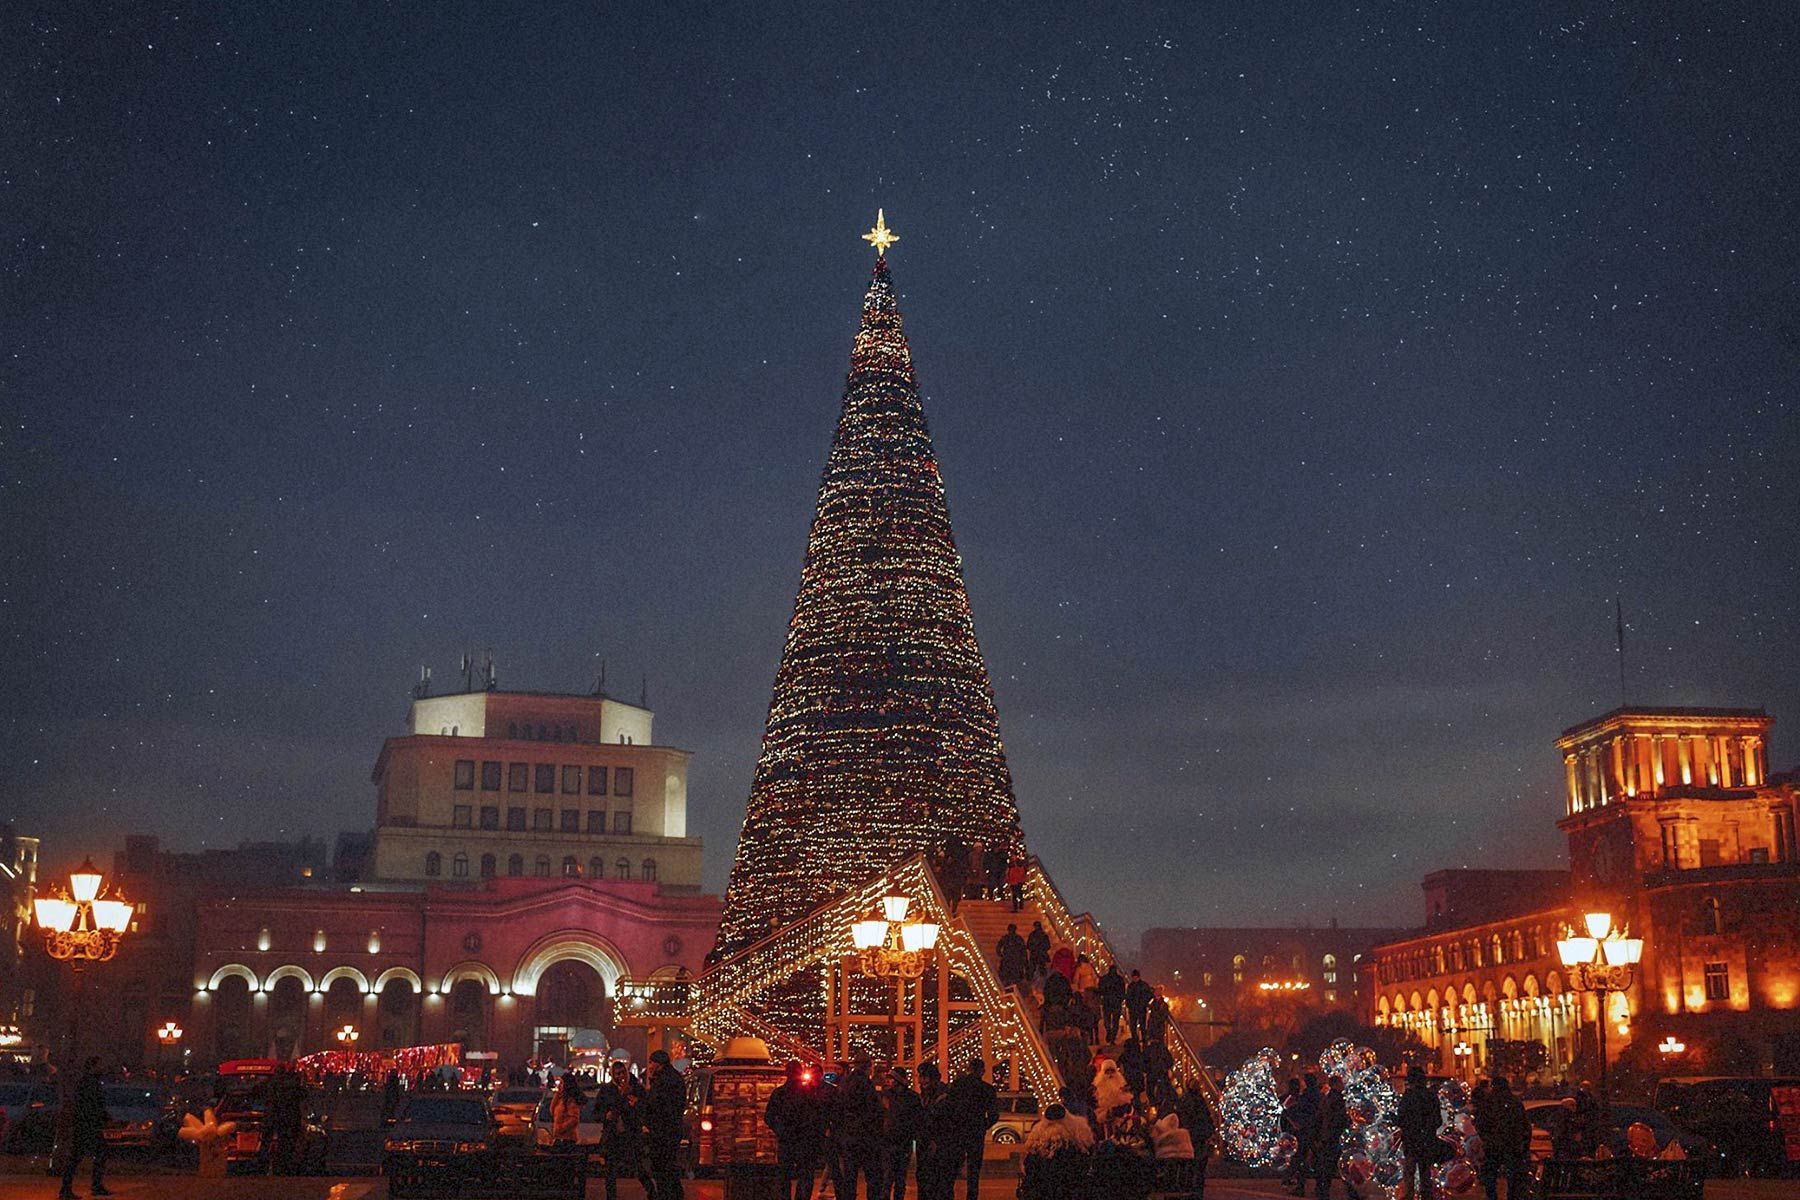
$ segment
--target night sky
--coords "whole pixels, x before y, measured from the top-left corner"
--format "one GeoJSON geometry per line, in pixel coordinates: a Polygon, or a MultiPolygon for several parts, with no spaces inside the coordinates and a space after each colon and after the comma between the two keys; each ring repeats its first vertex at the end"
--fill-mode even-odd
{"type": "Polygon", "coordinates": [[[1125,934],[1154,923],[1419,922],[1418,876],[1442,865],[1549,866],[1562,857],[1559,730],[1620,702],[1612,598],[1623,595],[1632,702],[1766,706],[1778,719],[1772,765],[1800,762],[1797,350],[1800,146],[1794,6],[1524,5],[501,5],[58,5],[7,5],[0,54],[0,623],[8,684],[0,714],[0,817],[42,837],[52,863],[150,831],[180,849],[369,827],[380,740],[399,733],[420,663],[450,686],[462,650],[493,648],[502,687],[587,691],[605,659],[612,692],[634,699],[646,673],[660,741],[694,749],[689,812],[721,889],[746,798],[872,254],[860,238],[881,205],[902,240],[891,254],[1030,841],[1070,899],[1125,934]]]}

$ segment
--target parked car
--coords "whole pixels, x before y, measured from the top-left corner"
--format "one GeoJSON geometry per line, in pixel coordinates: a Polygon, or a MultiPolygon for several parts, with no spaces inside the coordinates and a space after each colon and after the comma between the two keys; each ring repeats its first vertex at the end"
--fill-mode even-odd
{"type": "Polygon", "coordinates": [[[1007,1153],[1011,1147],[1022,1144],[1026,1135],[1038,1119],[1039,1105],[1036,1095],[1020,1092],[1001,1092],[998,1098],[1000,1118],[987,1132],[988,1148],[1001,1147],[1001,1153],[1007,1153]]]}
{"type": "MultiPolygon", "coordinates": [[[[1715,1152],[1708,1140],[1679,1128],[1667,1115],[1651,1107],[1614,1104],[1610,1107],[1611,1118],[1607,1135],[1608,1147],[1615,1157],[1627,1155],[1626,1132],[1632,1124],[1642,1123],[1652,1131],[1659,1147],[1666,1147],[1672,1138],[1678,1142],[1687,1158],[1697,1160],[1710,1160],[1715,1152]]],[[[1526,1101],[1524,1105],[1532,1133],[1529,1154],[1535,1164],[1551,1158],[1552,1146],[1551,1132],[1562,1101],[1550,1099],[1526,1101]]]]}
{"type": "MultiPolygon", "coordinates": [[[[235,1122],[236,1130],[226,1150],[226,1170],[235,1173],[265,1173],[269,1165],[269,1148],[264,1124],[267,1096],[276,1067],[269,1060],[241,1060],[221,1064],[218,1095],[214,1108],[219,1122],[235,1122]]],[[[326,1135],[309,1102],[295,1156],[295,1170],[310,1174],[323,1172],[326,1152],[326,1135]]]]}
{"type": "Polygon", "coordinates": [[[175,1140],[176,1127],[172,1122],[170,1094],[159,1086],[127,1082],[103,1083],[102,1091],[107,1117],[103,1137],[108,1148],[114,1150],[127,1148],[148,1150],[166,1147],[175,1140]]]}
{"type": "Polygon", "coordinates": [[[457,1156],[485,1151],[491,1147],[495,1130],[492,1116],[486,1101],[476,1092],[463,1093],[426,1093],[412,1096],[403,1101],[394,1124],[389,1130],[384,1145],[386,1169],[391,1171],[397,1160],[404,1160],[413,1167],[445,1166],[457,1156]]]}
{"type": "Polygon", "coordinates": [[[532,1086],[508,1086],[497,1089],[490,1100],[490,1106],[496,1125],[495,1138],[501,1142],[520,1142],[529,1144],[535,1141],[534,1123],[543,1097],[542,1089],[532,1086]]]}
{"type": "Polygon", "coordinates": [[[59,1104],[56,1087],[51,1083],[20,1080],[0,1082],[0,1109],[4,1112],[2,1150],[13,1153],[47,1150],[53,1140],[55,1119],[59,1104]]]}
{"type": "Polygon", "coordinates": [[[1800,1077],[1709,1076],[1668,1078],[1658,1084],[1653,1099],[1655,1107],[1668,1115],[1680,1128],[1708,1139],[1717,1149],[1717,1162],[1724,1175],[1779,1175],[1800,1172],[1800,1077]]]}

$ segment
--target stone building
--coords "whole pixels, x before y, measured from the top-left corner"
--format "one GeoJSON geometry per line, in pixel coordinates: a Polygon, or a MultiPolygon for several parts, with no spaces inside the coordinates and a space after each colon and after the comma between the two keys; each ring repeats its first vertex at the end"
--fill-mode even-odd
{"type": "Polygon", "coordinates": [[[1558,823],[1568,839],[1570,868],[1565,890],[1553,886],[1560,873],[1510,881],[1482,871],[1486,901],[1463,912],[1428,910],[1429,922],[1416,936],[1378,946],[1366,960],[1370,1017],[1414,1030],[1438,1054],[1440,1069],[1472,1072],[1487,1064],[1495,1041],[1539,1042],[1554,1075],[1595,1051],[1595,1022],[1608,1020],[1609,1055],[1671,1033],[1684,1045],[1745,1047],[1757,1066],[1800,1071],[1800,870],[1795,841],[1795,778],[1769,775],[1765,751],[1772,718],[1755,709],[1625,708],[1566,729],[1556,743],[1565,763],[1565,814],[1558,823]],[[1610,995],[1603,1015],[1594,996],[1570,991],[1554,942],[1587,911],[1609,911],[1646,944],[1632,989],[1610,995]]]}
{"type": "MultiPolygon", "coordinates": [[[[32,1016],[36,1005],[36,988],[28,981],[25,967],[27,956],[36,953],[38,937],[32,922],[31,903],[36,886],[38,863],[38,839],[16,833],[11,825],[0,825],[0,1035],[22,1038],[21,1023],[32,1016]]],[[[12,1045],[0,1043],[0,1050],[14,1049],[12,1045]]]]}

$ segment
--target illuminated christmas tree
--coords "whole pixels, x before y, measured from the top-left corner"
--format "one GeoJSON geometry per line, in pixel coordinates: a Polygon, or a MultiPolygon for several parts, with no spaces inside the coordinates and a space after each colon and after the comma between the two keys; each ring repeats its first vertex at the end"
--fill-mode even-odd
{"type": "Polygon", "coordinates": [[[914,853],[936,850],[955,838],[966,846],[1023,843],[987,671],[978,645],[940,476],[885,255],[895,238],[880,219],[868,239],[879,252],[854,345],[841,413],[821,484],[802,575],[727,893],[719,946],[731,954],[914,853]]]}

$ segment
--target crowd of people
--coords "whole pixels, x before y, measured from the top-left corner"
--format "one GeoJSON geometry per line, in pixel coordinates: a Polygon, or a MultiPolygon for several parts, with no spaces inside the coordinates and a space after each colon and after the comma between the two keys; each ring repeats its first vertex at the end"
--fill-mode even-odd
{"type": "Polygon", "coordinates": [[[607,1200],[616,1200],[619,1178],[637,1178],[648,1200],[683,1200],[683,1164],[681,1147],[685,1092],[682,1075],[665,1050],[651,1053],[643,1079],[635,1078],[627,1061],[612,1060],[606,1080],[596,1083],[590,1095],[584,1088],[581,1075],[569,1071],[558,1076],[550,1106],[552,1147],[576,1145],[583,1120],[599,1125],[607,1200]]]}
{"type": "Polygon", "coordinates": [[[784,1181],[784,1200],[809,1200],[822,1171],[837,1200],[853,1200],[860,1185],[868,1200],[901,1200],[910,1176],[916,1180],[918,1200],[950,1200],[957,1178],[965,1179],[965,1200],[977,1200],[987,1133],[999,1118],[998,1089],[987,1080],[985,1064],[978,1059],[968,1064],[946,1085],[935,1063],[922,1064],[916,1090],[908,1070],[896,1066],[885,1071],[878,1086],[868,1057],[857,1057],[837,1080],[798,1062],[788,1064],[785,1081],[771,1094],[763,1119],[776,1136],[784,1181]]]}
{"type": "Polygon", "coordinates": [[[1014,913],[1023,909],[1028,864],[1021,847],[997,842],[985,845],[978,841],[971,846],[952,836],[930,856],[931,867],[953,913],[957,912],[963,898],[975,898],[1002,901],[1010,899],[1014,913]]]}
{"type": "Polygon", "coordinates": [[[1215,1122],[1212,1109],[1197,1079],[1177,1095],[1172,1088],[1159,1099],[1129,1080],[1118,1062],[1102,1054],[1096,1058],[1089,1083],[1063,1088],[1062,1102],[1050,1105],[1026,1137],[1019,1194],[1022,1200],[1134,1200],[1155,1191],[1202,1197],[1215,1122]]]}

